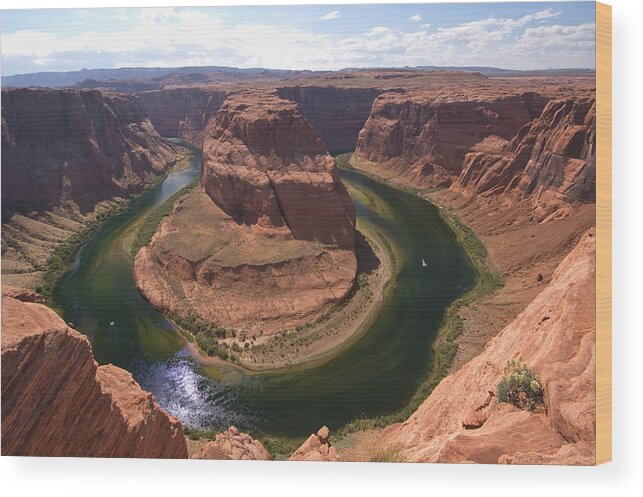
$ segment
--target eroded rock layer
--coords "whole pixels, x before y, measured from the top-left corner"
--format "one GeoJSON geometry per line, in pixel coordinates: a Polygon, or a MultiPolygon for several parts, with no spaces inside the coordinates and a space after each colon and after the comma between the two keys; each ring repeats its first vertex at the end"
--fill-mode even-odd
{"type": "Polygon", "coordinates": [[[243,93],[229,97],[209,126],[203,152],[204,162],[202,177],[202,186],[213,201],[236,221],[248,225],[257,224],[264,227],[287,227],[295,239],[315,241],[350,249],[354,248],[355,226],[355,209],[348,193],[341,182],[333,158],[327,153],[322,142],[303,117],[297,104],[281,99],[270,93],[243,93]]]}
{"type": "Polygon", "coordinates": [[[102,93],[97,91],[12,89],[2,91],[2,208],[7,212],[50,211],[59,207],[75,208],[84,213],[92,210],[98,202],[118,196],[122,197],[142,190],[147,181],[162,174],[170,162],[174,160],[174,150],[157,133],[136,97],[102,93]]]}
{"type": "Polygon", "coordinates": [[[135,260],[135,277],[140,290],[155,307],[185,316],[193,314],[208,321],[246,331],[253,335],[288,329],[310,322],[347,296],[353,285],[356,269],[355,244],[355,209],[347,192],[341,183],[334,163],[295,103],[281,99],[270,92],[234,94],[226,101],[208,127],[203,154],[202,186],[178,201],[173,212],[159,227],[150,244],[139,252],[135,260]]]}
{"type": "Polygon", "coordinates": [[[31,292],[3,286],[2,309],[2,455],[112,457],[187,458],[187,448],[181,424],[159,407],[150,393],[143,391],[128,372],[112,365],[98,366],[93,358],[89,341],[82,335],[68,326],[51,310],[38,302],[39,298],[31,292]]]}
{"type": "Polygon", "coordinates": [[[489,342],[483,352],[454,373],[442,380],[429,397],[407,421],[385,428],[378,443],[397,449],[405,460],[433,462],[525,463],[594,464],[595,427],[595,230],[591,228],[558,267],[551,282],[518,317],[489,342]],[[522,411],[510,405],[499,403],[495,395],[496,388],[502,377],[506,361],[520,356],[537,375],[544,392],[545,414],[522,411]]]}
{"type": "Polygon", "coordinates": [[[512,140],[495,152],[471,152],[465,158],[462,173],[453,188],[468,194],[482,194],[491,195],[512,192],[521,198],[531,198],[543,217],[565,206],[580,201],[595,202],[596,159],[595,154],[595,126],[596,122],[595,102],[594,98],[572,98],[549,101],[540,116],[524,127],[512,140]]]}
{"type": "Polygon", "coordinates": [[[433,92],[412,91],[408,92],[391,92],[381,95],[375,100],[371,114],[359,136],[355,153],[356,157],[380,164],[382,169],[402,174],[419,186],[438,187],[448,186],[460,173],[464,156],[478,144],[491,137],[496,141],[510,140],[527,123],[539,114],[546,100],[534,93],[511,95],[463,96],[454,91],[446,95],[433,92]]]}

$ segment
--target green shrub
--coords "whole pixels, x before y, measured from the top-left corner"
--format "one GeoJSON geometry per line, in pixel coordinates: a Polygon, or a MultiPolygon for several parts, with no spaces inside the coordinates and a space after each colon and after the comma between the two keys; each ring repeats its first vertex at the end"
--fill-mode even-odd
{"type": "Polygon", "coordinates": [[[520,409],[531,411],[538,411],[544,407],[544,395],[539,381],[535,373],[523,362],[521,356],[516,360],[508,360],[504,368],[504,376],[498,385],[496,391],[498,402],[511,404],[520,409]]]}

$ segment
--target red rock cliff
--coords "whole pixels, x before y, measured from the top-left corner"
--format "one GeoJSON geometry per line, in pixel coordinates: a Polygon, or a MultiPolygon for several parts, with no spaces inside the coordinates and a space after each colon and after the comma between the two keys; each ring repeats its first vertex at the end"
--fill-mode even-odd
{"type": "Polygon", "coordinates": [[[355,156],[377,164],[384,171],[402,174],[418,186],[437,187],[450,185],[460,174],[464,157],[477,144],[489,137],[510,141],[523,126],[540,113],[546,100],[533,93],[497,95],[492,92],[485,94],[462,95],[452,89],[447,93],[416,90],[405,92],[391,92],[380,95],[374,102],[371,114],[358,138],[355,156]]]}
{"type": "Polygon", "coordinates": [[[529,123],[509,142],[497,152],[472,152],[466,156],[462,173],[453,188],[467,193],[489,195],[513,192],[521,198],[532,198],[541,214],[550,214],[562,205],[580,201],[594,202],[596,173],[595,158],[595,99],[582,97],[552,100],[548,103],[540,116],[529,123]]]}
{"type": "Polygon", "coordinates": [[[141,249],[135,258],[134,271],[138,288],[156,308],[185,316],[195,316],[254,336],[269,335],[279,331],[289,331],[312,322],[347,296],[353,287],[356,272],[355,239],[355,208],[339,177],[334,161],[302,115],[296,103],[281,99],[272,93],[244,92],[229,97],[208,127],[204,144],[201,186],[178,201],[171,215],[163,221],[149,244],[141,249]]]}
{"type": "Polygon", "coordinates": [[[101,93],[97,91],[16,89],[2,91],[2,207],[13,212],[26,212],[34,210],[51,210],[57,207],[74,204],[83,212],[91,211],[97,202],[117,196],[125,196],[142,190],[147,180],[163,173],[168,163],[174,159],[173,149],[161,139],[135,97],[101,93]]]}
{"type": "Polygon", "coordinates": [[[299,104],[302,113],[322,139],[326,147],[331,153],[347,152],[355,150],[358,135],[370,114],[373,102],[377,95],[381,94],[384,90],[376,88],[360,88],[325,86],[294,86],[278,88],[277,94],[282,98],[294,101],[299,104]]]}
{"type": "Polygon", "coordinates": [[[113,457],[184,458],[188,455],[182,427],[178,421],[161,410],[150,393],[143,391],[128,372],[112,365],[98,366],[93,358],[90,344],[84,336],[69,327],[51,310],[38,302],[38,296],[30,292],[3,286],[2,309],[2,455],[113,457]]]}
{"type": "Polygon", "coordinates": [[[221,209],[240,223],[270,227],[287,226],[295,239],[312,240],[353,249],[355,233],[355,209],[348,193],[341,182],[333,159],[327,152],[312,128],[303,117],[297,104],[268,93],[242,93],[228,98],[208,127],[204,143],[202,185],[206,192],[221,209]]]}

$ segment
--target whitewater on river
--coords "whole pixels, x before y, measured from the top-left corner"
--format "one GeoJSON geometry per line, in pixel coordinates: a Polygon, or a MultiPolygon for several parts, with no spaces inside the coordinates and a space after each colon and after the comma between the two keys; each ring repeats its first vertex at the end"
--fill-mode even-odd
{"type": "Polygon", "coordinates": [[[246,375],[237,367],[203,365],[191,353],[186,341],[164,315],[152,308],[138,292],[133,276],[130,247],[137,228],[146,216],[181,188],[200,178],[201,154],[195,149],[188,168],[171,173],[161,184],[147,190],[133,201],[127,209],[107,221],[75,254],[69,270],[54,288],[52,300],[64,319],[90,338],[96,360],[101,364],[112,363],[129,371],[145,390],[152,392],[161,406],[188,426],[196,428],[226,428],[231,425],[246,431],[292,437],[306,436],[323,425],[336,429],[357,418],[378,416],[396,411],[407,403],[429,371],[431,345],[444,319],[446,307],[475,284],[476,273],[467,255],[435,206],[413,194],[388,186],[356,172],[343,170],[341,176],[356,203],[358,222],[366,223],[388,241],[398,269],[386,292],[379,314],[363,337],[326,363],[312,368],[274,373],[246,375]]]}

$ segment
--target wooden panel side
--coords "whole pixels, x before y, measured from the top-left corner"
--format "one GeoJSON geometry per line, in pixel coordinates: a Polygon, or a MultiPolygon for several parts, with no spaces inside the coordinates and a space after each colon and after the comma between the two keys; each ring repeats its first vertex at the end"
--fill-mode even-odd
{"type": "Polygon", "coordinates": [[[596,2],[596,63],[597,101],[597,187],[596,219],[597,225],[596,332],[596,463],[600,464],[612,460],[612,31],[612,6],[596,2]]]}

